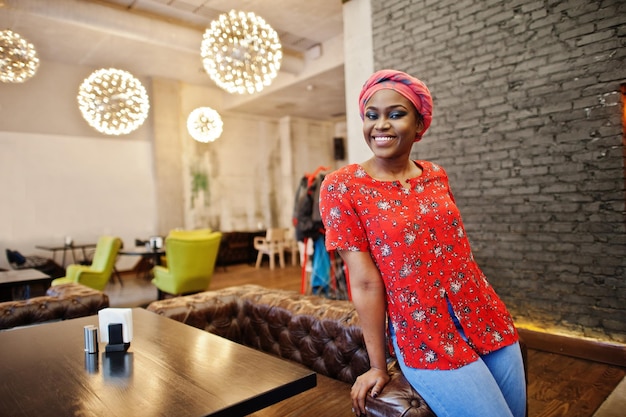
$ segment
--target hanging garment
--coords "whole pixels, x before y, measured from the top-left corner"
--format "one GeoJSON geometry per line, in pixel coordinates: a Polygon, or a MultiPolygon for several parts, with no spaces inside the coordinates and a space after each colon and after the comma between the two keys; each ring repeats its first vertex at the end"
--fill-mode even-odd
{"type": "Polygon", "coordinates": [[[330,278],[330,257],[325,247],[325,239],[323,235],[314,240],[314,248],[312,268],[311,284],[312,292],[318,295],[322,293],[328,297],[330,278]]]}
{"type": "Polygon", "coordinates": [[[299,185],[296,191],[292,221],[295,228],[297,241],[303,241],[307,238],[315,239],[324,234],[323,225],[319,209],[319,193],[322,182],[326,174],[322,173],[330,168],[320,165],[313,174],[306,174],[302,177],[299,185]]]}

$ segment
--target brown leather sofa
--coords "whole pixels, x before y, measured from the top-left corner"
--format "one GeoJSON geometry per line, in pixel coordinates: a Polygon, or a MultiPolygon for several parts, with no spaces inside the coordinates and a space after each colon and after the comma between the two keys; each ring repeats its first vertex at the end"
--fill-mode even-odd
{"type": "MultiPolygon", "coordinates": [[[[153,302],[148,306],[148,310],[251,347],[301,364],[317,372],[317,384],[315,388],[253,414],[257,417],[280,417],[313,416],[354,417],[351,410],[350,389],[357,376],[369,369],[369,362],[356,312],[351,302],[304,295],[295,292],[269,289],[254,285],[245,285],[153,302]]],[[[367,400],[367,416],[372,417],[435,417],[423,400],[413,389],[402,375],[394,359],[388,357],[388,368],[391,375],[391,381],[377,398],[367,400]]],[[[208,360],[214,355],[207,351],[208,360]]]]}
{"type": "Polygon", "coordinates": [[[69,283],[51,287],[47,290],[46,295],[23,300],[0,302],[0,329],[4,329],[52,321],[70,319],[97,314],[98,310],[109,307],[109,297],[104,293],[77,283],[69,283]]]}

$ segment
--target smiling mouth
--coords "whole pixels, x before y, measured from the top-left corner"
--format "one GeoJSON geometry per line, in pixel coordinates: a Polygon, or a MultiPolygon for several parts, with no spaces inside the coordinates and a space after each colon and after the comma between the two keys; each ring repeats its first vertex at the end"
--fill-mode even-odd
{"type": "Polygon", "coordinates": [[[373,138],[375,142],[383,144],[383,143],[387,143],[394,140],[395,138],[396,137],[388,136],[381,136],[379,137],[373,137],[373,138]]]}

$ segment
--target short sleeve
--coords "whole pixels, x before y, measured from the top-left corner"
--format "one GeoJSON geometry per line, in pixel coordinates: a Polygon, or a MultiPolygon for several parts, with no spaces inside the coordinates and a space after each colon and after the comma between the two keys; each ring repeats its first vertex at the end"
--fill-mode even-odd
{"type": "Polygon", "coordinates": [[[325,230],[325,242],[327,250],[364,251],[370,251],[365,230],[353,206],[354,198],[354,177],[347,172],[343,170],[333,172],[325,177],[320,192],[320,211],[325,230]]]}
{"type": "Polygon", "coordinates": [[[440,177],[443,179],[443,183],[446,185],[447,191],[448,194],[453,203],[456,204],[456,202],[453,194],[449,185],[449,178],[446,171],[440,166],[432,162],[430,163],[431,167],[430,169],[440,177]]]}

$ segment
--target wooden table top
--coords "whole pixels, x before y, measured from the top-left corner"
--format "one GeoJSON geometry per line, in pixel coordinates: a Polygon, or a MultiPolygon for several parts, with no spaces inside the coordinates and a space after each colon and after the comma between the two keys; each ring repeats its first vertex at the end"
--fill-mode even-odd
{"type": "Polygon", "coordinates": [[[52,279],[50,276],[36,269],[32,269],[27,269],[12,270],[4,271],[0,271],[0,286],[12,286],[18,284],[27,284],[39,282],[51,281],[52,279]]]}
{"type": "Polygon", "coordinates": [[[89,355],[84,352],[83,326],[98,323],[97,316],[93,316],[8,331],[0,333],[0,409],[12,416],[164,416],[190,417],[207,416],[243,416],[316,386],[316,373],[304,367],[235,343],[220,337],[142,309],[133,309],[133,339],[128,353],[104,353],[105,344],[100,343],[100,353],[89,355]]]}

